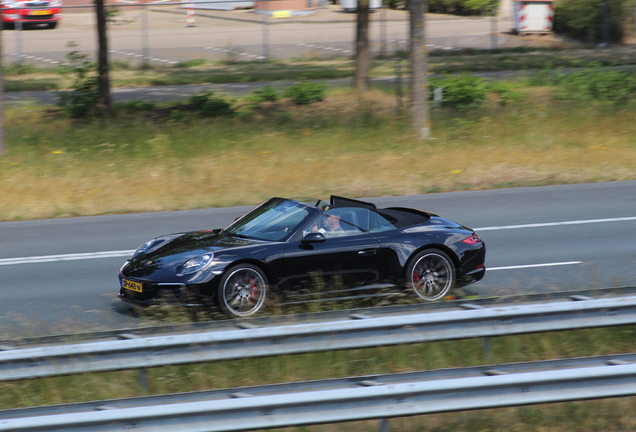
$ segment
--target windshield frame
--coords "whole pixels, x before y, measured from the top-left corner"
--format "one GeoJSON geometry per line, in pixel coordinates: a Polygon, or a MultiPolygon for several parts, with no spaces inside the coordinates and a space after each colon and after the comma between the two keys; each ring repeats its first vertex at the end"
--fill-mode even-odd
{"type": "Polygon", "coordinates": [[[288,242],[290,238],[294,238],[299,231],[301,231],[308,221],[320,213],[319,209],[306,203],[290,199],[280,198],[271,198],[236,220],[222,231],[227,235],[253,240],[269,242],[288,242]],[[279,208],[286,204],[288,204],[300,210],[306,210],[307,214],[292,227],[291,226],[284,236],[278,239],[267,238],[259,235],[259,229],[266,227],[261,225],[243,230],[240,229],[260,218],[264,220],[263,216],[270,212],[276,211],[275,208],[279,208]]]}

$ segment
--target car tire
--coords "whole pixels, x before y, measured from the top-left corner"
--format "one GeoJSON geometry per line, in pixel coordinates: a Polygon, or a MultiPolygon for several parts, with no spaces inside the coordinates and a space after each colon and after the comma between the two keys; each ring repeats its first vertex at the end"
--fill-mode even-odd
{"type": "Polygon", "coordinates": [[[437,249],[427,249],[416,254],[411,260],[406,272],[406,279],[407,287],[412,288],[416,295],[423,300],[428,301],[434,301],[444,297],[452,289],[455,282],[455,271],[453,262],[445,252],[437,249]]]}
{"type": "Polygon", "coordinates": [[[266,299],[268,288],[268,281],[263,271],[258,267],[254,265],[245,263],[234,266],[228,269],[223,275],[220,281],[217,290],[217,296],[219,305],[226,314],[232,317],[244,317],[252,315],[258,312],[262,307],[266,299]]]}
{"type": "Polygon", "coordinates": [[[56,22],[51,22],[47,24],[48,28],[51,29],[55,29],[57,27],[58,23],[56,22]]]}

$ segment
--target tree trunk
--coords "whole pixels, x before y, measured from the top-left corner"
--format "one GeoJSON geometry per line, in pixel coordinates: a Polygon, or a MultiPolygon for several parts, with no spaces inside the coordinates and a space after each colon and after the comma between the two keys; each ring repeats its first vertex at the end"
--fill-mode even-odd
{"type": "Polygon", "coordinates": [[[430,120],[429,115],[428,92],[427,49],[425,35],[425,24],[426,0],[409,0],[410,22],[410,54],[411,76],[411,116],[413,128],[419,135],[420,139],[427,139],[430,134],[430,120]]]}
{"type": "Polygon", "coordinates": [[[106,18],[106,14],[104,6],[104,0],[95,0],[96,8],[96,14],[98,37],[98,73],[99,91],[100,95],[98,105],[99,109],[105,114],[109,115],[112,114],[112,105],[110,93],[108,50],[106,27],[107,23],[106,18]]]}
{"type": "Polygon", "coordinates": [[[357,7],[356,36],[356,50],[355,73],[355,87],[358,91],[365,92],[369,90],[370,61],[369,40],[370,1],[371,0],[357,0],[357,7]]]}

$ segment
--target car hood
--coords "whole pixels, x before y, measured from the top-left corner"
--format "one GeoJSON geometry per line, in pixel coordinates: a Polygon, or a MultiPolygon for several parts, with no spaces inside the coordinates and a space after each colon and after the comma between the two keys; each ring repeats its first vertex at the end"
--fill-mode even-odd
{"type": "Polygon", "coordinates": [[[155,245],[149,251],[132,258],[122,271],[123,276],[138,278],[158,278],[169,277],[174,279],[178,268],[187,261],[209,252],[216,252],[221,250],[248,247],[255,245],[263,245],[262,241],[240,238],[228,235],[219,230],[213,231],[201,231],[176,234],[157,238],[155,245]]]}

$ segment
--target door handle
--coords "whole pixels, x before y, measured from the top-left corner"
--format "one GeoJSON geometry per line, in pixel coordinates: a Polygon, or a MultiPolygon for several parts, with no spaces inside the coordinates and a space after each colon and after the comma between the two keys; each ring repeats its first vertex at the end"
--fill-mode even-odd
{"type": "Polygon", "coordinates": [[[367,250],[362,250],[358,252],[358,255],[364,255],[362,256],[370,255],[374,255],[377,253],[377,249],[365,249],[367,250]]]}

